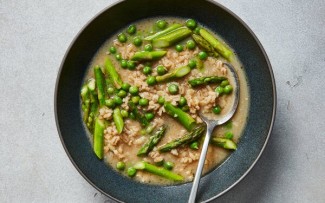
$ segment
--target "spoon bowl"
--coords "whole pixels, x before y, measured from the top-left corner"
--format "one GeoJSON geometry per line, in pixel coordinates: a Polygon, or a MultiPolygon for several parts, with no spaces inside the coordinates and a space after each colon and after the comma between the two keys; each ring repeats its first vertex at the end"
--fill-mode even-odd
{"type": "Polygon", "coordinates": [[[234,89],[234,93],[233,95],[235,96],[234,101],[232,107],[228,113],[223,117],[219,119],[213,120],[207,117],[201,112],[199,113],[202,120],[206,123],[207,127],[207,129],[202,149],[199,160],[198,166],[195,175],[188,203],[194,203],[195,201],[196,196],[201,176],[207,152],[208,147],[211,137],[213,131],[216,126],[221,125],[225,123],[230,119],[231,119],[234,114],[235,113],[238,106],[239,100],[239,95],[240,89],[238,76],[235,69],[234,68],[231,64],[227,63],[223,63],[223,65],[226,65],[231,72],[234,78],[235,87],[234,89]]]}

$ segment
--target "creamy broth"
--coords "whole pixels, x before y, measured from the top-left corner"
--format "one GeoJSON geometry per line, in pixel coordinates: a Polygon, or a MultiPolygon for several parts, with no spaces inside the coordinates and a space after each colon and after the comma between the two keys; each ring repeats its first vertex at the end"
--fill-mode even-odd
{"type": "MultiPolygon", "coordinates": [[[[134,141],[130,144],[128,140],[123,140],[125,136],[120,136],[122,137],[115,146],[107,146],[113,138],[109,136],[105,137],[104,154],[104,159],[112,168],[116,169],[117,162],[122,161],[126,164],[126,169],[120,173],[126,175],[127,168],[132,166],[138,162],[143,160],[153,164],[155,164],[153,156],[149,156],[137,157],[137,153],[141,147],[148,139],[150,135],[140,135],[141,126],[138,122],[131,119],[125,119],[125,128],[131,130],[136,129],[137,133],[131,137],[134,141]]],[[[240,83],[240,98],[238,108],[231,121],[224,125],[217,127],[214,131],[214,136],[222,137],[226,132],[231,131],[234,135],[232,139],[240,147],[239,139],[244,130],[247,118],[249,106],[249,91],[245,73],[239,60],[235,53],[230,62],[237,71],[240,83]]],[[[203,139],[200,139],[200,148],[197,150],[191,149],[186,145],[177,148],[177,152],[172,152],[158,153],[166,161],[174,162],[174,167],[171,171],[184,177],[185,182],[193,180],[197,165],[203,139]],[[187,156],[192,160],[185,161],[187,156]]],[[[108,52],[109,48],[113,45],[117,35],[120,31],[107,40],[95,55],[90,65],[85,81],[94,77],[93,68],[96,65],[104,66],[105,59],[109,57],[113,63],[123,82],[133,85],[136,71],[142,74],[142,67],[138,67],[134,70],[123,69],[114,56],[108,52]]],[[[180,123],[170,116],[164,113],[160,116],[156,115],[154,121],[157,120],[158,126],[165,123],[168,127],[164,136],[156,146],[160,146],[183,135],[188,132],[180,123]]],[[[220,165],[232,152],[232,151],[221,148],[214,145],[210,144],[207,155],[203,173],[204,174],[220,165]]],[[[221,75],[220,70],[215,70],[214,65],[215,61],[227,61],[221,57],[217,59],[211,59],[204,61],[204,71],[192,70],[190,74],[182,78],[175,80],[180,86],[186,83],[189,79],[198,75],[202,76],[221,75]]],[[[174,184],[176,183],[167,179],[144,171],[138,170],[133,179],[144,183],[159,184],[174,184]]],[[[152,18],[150,19],[141,21],[134,23],[137,27],[137,35],[148,36],[158,18],[152,18]]],[[[216,97],[216,103],[220,105],[223,110],[219,116],[226,114],[228,109],[232,106],[233,94],[216,97]]],[[[184,24],[186,19],[176,18],[164,18],[169,24],[177,23],[184,24]]],[[[225,75],[234,88],[234,82],[229,70],[225,75]]],[[[179,54],[175,50],[175,45],[165,49],[173,53],[179,54]]],[[[161,86],[160,90],[166,89],[167,83],[157,84],[154,86],[161,86]]],[[[153,62],[152,68],[162,63],[158,60],[153,62]]],[[[137,51],[143,50],[145,43],[140,47],[136,47],[137,51]]],[[[123,47],[131,43],[132,35],[123,47]]],[[[213,90],[218,85],[210,85],[213,90]]],[[[203,86],[195,89],[199,90],[207,87],[203,86]]],[[[187,38],[180,44],[186,44],[187,38]]],[[[90,141],[93,135],[89,134],[90,141]]],[[[222,39],[214,33],[219,40],[222,39]]],[[[110,121],[107,123],[114,123],[110,121]]]]}

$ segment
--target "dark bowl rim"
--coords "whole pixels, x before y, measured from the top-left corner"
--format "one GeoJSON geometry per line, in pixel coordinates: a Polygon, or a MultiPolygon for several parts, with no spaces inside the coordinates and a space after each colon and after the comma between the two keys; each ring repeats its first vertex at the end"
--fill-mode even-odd
{"type": "MultiPolygon", "coordinates": [[[[277,101],[276,86],[275,80],[272,67],[267,54],[258,38],[245,22],[242,19],[229,9],[219,3],[212,0],[203,0],[213,4],[219,7],[231,15],[243,25],[253,37],[257,43],[262,52],[265,59],[267,63],[271,78],[273,90],[272,89],[273,101],[273,108],[271,121],[268,133],[263,146],[260,151],[260,152],[254,161],[251,165],[241,177],[226,189],[218,194],[203,202],[209,202],[225,194],[241,181],[250,172],[257,162],[261,156],[268,142],[270,135],[272,132],[276,114],[277,101]]],[[[87,22],[81,29],[73,39],[65,53],[62,60],[58,71],[55,85],[54,98],[54,108],[55,120],[58,133],[63,147],[72,164],[77,170],[82,177],[91,185],[100,192],[113,200],[119,202],[123,202],[108,194],[102,190],[85,175],[78,166],[73,159],[70,154],[64,142],[59,125],[58,119],[57,108],[57,97],[59,81],[61,77],[61,73],[68,54],[72,47],[79,37],[90,24],[98,17],[112,7],[126,0],[119,0],[114,3],[107,6],[99,12],[93,17],[89,20],[87,22]]]]}

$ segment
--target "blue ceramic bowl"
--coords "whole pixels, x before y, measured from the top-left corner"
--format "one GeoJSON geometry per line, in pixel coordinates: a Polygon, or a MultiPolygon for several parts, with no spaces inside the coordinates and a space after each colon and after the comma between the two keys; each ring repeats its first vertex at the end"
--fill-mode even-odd
{"type": "Polygon", "coordinates": [[[105,9],[94,18],[81,30],[68,49],[61,65],[57,80],[55,92],[55,111],[57,127],[63,145],[69,158],[80,173],[89,183],[104,194],[117,201],[126,202],[186,202],[191,188],[191,182],[173,186],[158,186],[139,183],[120,175],[102,161],[98,160],[93,152],[82,123],[79,94],[85,73],[92,58],[101,45],[118,30],[137,20],[158,16],[176,16],[195,19],[199,22],[222,36],[234,49],[242,62],[247,74],[251,98],[247,125],[240,140],[238,150],[232,153],[228,159],[219,167],[202,177],[197,198],[198,201],[208,201],[218,197],[229,190],[249,172],[260,156],[268,140],[273,124],[276,105],[276,96],[274,79],[270,63],[265,52],[257,38],[244,22],[230,11],[217,3],[205,0],[129,0],[120,2],[105,9]]]}

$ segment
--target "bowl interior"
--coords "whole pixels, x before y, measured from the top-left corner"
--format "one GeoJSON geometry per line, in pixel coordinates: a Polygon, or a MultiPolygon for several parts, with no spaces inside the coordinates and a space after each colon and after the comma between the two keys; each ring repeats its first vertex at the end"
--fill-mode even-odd
{"type": "Polygon", "coordinates": [[[258,158],[266,143],[273,123],[275,106],[275,89],[272,71],[266,55],[263,49],[255,37],[243,22],[226,9],[215,3],[203,0],[184,1],[180,0],[138,0],[136,1],[123,1],[105,10],[93,19],[78,35],[68,50],[61,66],[57,81],[55,103],[56,120],[61,139],[67,153],[73,163],[80,173],[94,186],[105,194],[116,200],[128,202],[162,202],[171,201],[186,202],[191,188],[190,183],[173,186],[157,186],[138,183],[120,175],[103,162],[98,160],[94,154],[83,127],[80,109],[80,101],[79,94],[83,79],[89,63],[96,52],[103,43],[118,30],[135,21],[149,17],[164,16],[176,16],[195,19],[199,22],[222,36],[234,49],[242,62],[247,75],[251,97],[249,114],[246,128],[240,140],[239,146],[222,165],[203,177],[201,181],[197,201],[204,201],[217,197],[229,189],[245,175],[258,158]]]}

